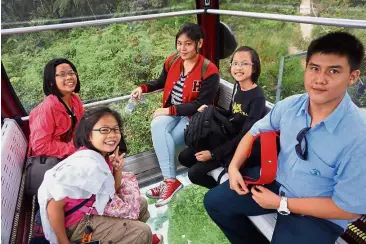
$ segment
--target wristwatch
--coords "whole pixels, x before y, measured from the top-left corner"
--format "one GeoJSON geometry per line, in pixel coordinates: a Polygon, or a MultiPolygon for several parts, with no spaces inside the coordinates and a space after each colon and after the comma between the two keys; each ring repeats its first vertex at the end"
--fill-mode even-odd
{"type": "Polygon", "coordinates": [[[287,206],[287,197],[283,196],[282,195],[279,208],[277,210],[279,214],[284,215],[289,215],[290,213],[290,211],[287,206]]]}

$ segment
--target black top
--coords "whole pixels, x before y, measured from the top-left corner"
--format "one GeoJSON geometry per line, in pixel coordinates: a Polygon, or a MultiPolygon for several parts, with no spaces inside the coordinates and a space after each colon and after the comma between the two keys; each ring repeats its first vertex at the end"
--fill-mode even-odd
{"type": "Polygon", "coordinates": [[[249,130],[253,126],[255,122],[262,118],[265,114],[265,104],[266,100],[262,88],[259,86],[247,91],[242,91],[238,83],[236,83],[234,87],[234,92],[232,100],[229,111],[219,110],[222,112],[228,117],[229,117],[236,132],[236,136],[231,140],[227,142],[219,147],[212,150],[212,152],[217,160],[224,160],[228,155],[232,156],[234,153],[236,148],[243,137],[249,130]]]}

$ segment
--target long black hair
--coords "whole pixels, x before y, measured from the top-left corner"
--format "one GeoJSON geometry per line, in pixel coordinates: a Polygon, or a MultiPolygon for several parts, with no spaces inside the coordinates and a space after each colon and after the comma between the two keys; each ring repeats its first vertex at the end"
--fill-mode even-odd
{"type": "MultiPolygon", "coordinates": [[[[112,115],[117,121],[118,125],[122,130],[123,123],[119,113],[107,107],[96,107],[98,108],[91,109],[85,112],[80,121],[76,129],[73,142],[76,148],[84,147],[99,152],[93,145],[90,141],[90,137],[92,130],[97,122],[105,115],[112,115]]],[[[121,131],[121,140],[119,146],[119,152],[126,152],[127,148],[123,136],[123,131],[121,131]]]]}
{"type": "Polygon", "coordinates": [[[75,86],[74,92],[77,93],[80,91],[80,82],[79,77],[77,73],[77,70],[73,63],[72,64],[69,60],[62,58],[55,58],[57,59],[53,59],[46,64],[44,69],[43,80],[43,90],[46,96],[50,95],[51,94],[55,95],[61,98],[63,95],[59,90],[57,87],[56,82],[56,67],[61,64],[69,64],[74,72],[76,73],[77,81],[76,88],[75,86]]]}
{"type": "Polygon", "coordinates": [[[198,42],[202,39],[204,39],[204,35],[199,25],[192,23],[185,23],[180,29],[176,35],[175,44],[176,48],[178,39],[182,34],[186,34],[188,38],[195,42],[196,46],[196,50],[198,54],[199,53],[198,42]]]}

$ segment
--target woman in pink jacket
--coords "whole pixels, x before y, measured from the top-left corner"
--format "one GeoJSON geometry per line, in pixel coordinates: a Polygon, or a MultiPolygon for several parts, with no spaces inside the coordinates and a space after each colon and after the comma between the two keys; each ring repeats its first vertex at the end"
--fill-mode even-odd
{"type": "Polygon", "coordinates": [[[31,111],[29,119],[31,132],[29,141],[30,147],[28,155],[37,156],[53,156],[62,159],[72,154],[75,150],[72,140],[75,128],[85,111],[83,107],[82,102],[77,94],[80,89],[80,83],[78,74],[75,66],[66,59],[59,58],[51,60],[47,63],[44,69],[43,85],[43,89],[46,96],[43,101],[35,108],[31,111]]]}

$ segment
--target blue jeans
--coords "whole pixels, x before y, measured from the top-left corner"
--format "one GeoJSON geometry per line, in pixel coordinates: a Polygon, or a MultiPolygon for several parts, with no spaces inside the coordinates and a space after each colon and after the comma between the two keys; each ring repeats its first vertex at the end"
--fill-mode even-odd
{"type": "Polygon", "coordinates": [[[184,146],[184,130],[189,120],[187,116],[157,116],[152,120],[151,124],[151,128],[152,138],[154,149],[158,159],[159,163],[164,179],[176,177],[175,156],[175,149],[184,146]]]}
{"type": "MultiPolygon", "coordinates": [[[[239,195],[234,191],[230,189],[229,181],[228,181],[212,189],[205,195],[204,202],[205,209],[213,221],[219,226],[231,243],[235,244],[242,243],[251,243],[255,244],[260,243],[265,243],[262,235],[261,237],[247,216],[254,216],[278,212],[273,209],[265,209],[259,206],[252,198],[252,194],[239,195]]],[[[296,214],[284,215],[277,214],[277,219],[271,243],[280,244],[334,244],[337,238],[342,234],[343,230],[341,227],[327,220],[313,217],[296,214]]],[[[278,195],[280,183],[274,182],[264,186],[278,195]]],[[[246,175],[251,176],[253,172],[257,176],[258,170],[249,168],[244,170],[246,175]]]]}

